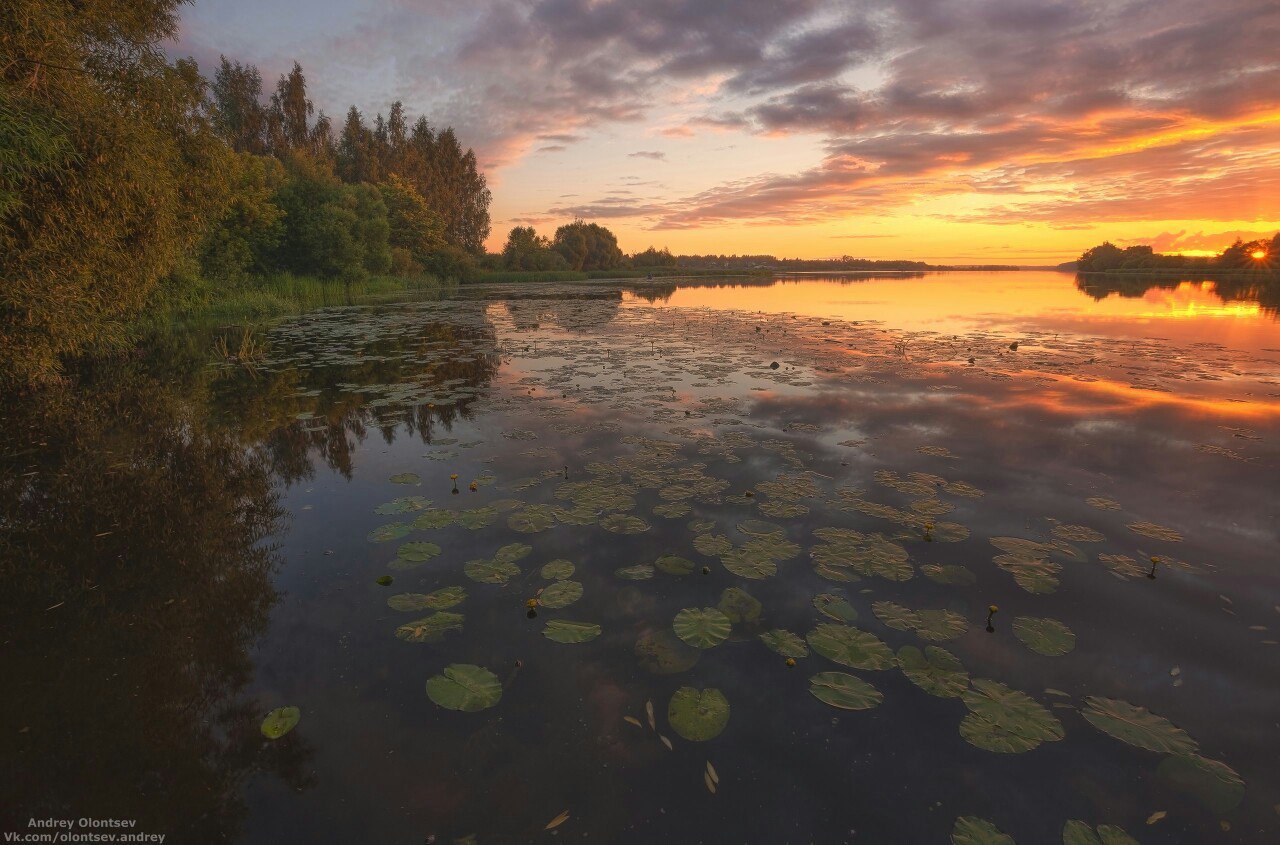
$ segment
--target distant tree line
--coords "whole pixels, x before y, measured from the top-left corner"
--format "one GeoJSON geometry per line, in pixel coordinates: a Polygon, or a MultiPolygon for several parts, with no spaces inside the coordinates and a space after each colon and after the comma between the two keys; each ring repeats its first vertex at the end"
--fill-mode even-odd
{"type": "Polygon", "coordinates": [[[97,0],[91,3],[25,0],[0,7],[0,383],[29,383],[58,378],[65,358],[126,345],[133,318],[156,304],[157,294],[195,281],[240,285],[260,275],[285,271],[353,281],[373,273],[462,275],[482,252],[489,229],[490,193],[475,158],[448,128],[436,130],[422,117],[411,124],[399,102],[369,124],[354,107],[338,131],[308,97],[303,69],[295,64],[267,95],[257,68],[223,59],[208,82],[191,59],[168,63],[160,44],[177,33],[179,0],[97,0]]]}
{"type": "Polygon", "coordinates": [[[1134,271],[1172,269],[1216,270],[1275,269],[1280,263],[1280,232],[1269,240],[1261,239],[1246,242],[1239,238],[1216,256],[1205,257],[1155,253],[1151,246],[1137,245],[1121,248],[1108,241],[1085,251],[1076,262],[1076,269],[1081,272],[1102,272],[1120,270],[1134,271]]]}

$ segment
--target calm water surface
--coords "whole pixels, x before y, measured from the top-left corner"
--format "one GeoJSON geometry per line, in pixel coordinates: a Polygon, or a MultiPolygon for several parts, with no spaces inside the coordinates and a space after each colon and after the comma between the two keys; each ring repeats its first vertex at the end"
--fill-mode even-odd
{"type": "Polygon", "coordinates": [[[126,817],[174,842],[312,843],[535,842],[947,843],[958,817],[985,818],[1021,843],[1058,843],[1067,820],[1121,827],[1141,843],[1280,841],[1280,512],[1280,333],[1274,294],[1193,279],[1086,286],[1067,274],[1019,273],[469,288],[449,300],[328,309],[271,327],[255,366],[208,360],[206,340],[169,339],[147,355],[85,375],[90,386],[43,405],[8,409],[3,524],[7,525],[3,729],[6,831],[33,817],[126,817]],[[473,713],[442,708],[427,695],[427,681],[456,663],[484,667],[501,687],[498,701],[473,713]],[[684,687],[721,693],[729,712],[711,724],[688,726],[668,705],[684,687]],[[274,743],[261,738],[262,717],[282,705],[300,708],[298,727],[274,743]],[[672,625],[686,608],[706,617],[703,632],[679,631],[672,625]],[[590,640],[561,643],[545,636],[565,621],[590,640]],[[466,596],[451,608],[422,596],[453,586],[466,596]],[[761,638],[795,648],[794,666],[761,638]]]}

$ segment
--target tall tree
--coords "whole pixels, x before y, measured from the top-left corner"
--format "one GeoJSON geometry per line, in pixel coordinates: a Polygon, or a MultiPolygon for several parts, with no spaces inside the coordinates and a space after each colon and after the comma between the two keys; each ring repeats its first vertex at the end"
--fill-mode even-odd
{"type": "Polygon", "coordinates": [[[17,163],[0,160],[0,380],[27,383],[57,379],[64,357],[123,344],[128,320],[140,311],[161,277],[192,249],[208,222],[220,216],[227,199],[225,173],[231,155],[202,114],[206,88],[193,62],[167,63],[160,43],[176,33],[178,0],[97,0],[91,3],[68,3],[63,0],[26,0],[0,4],[0,134],[15,141],[4,146],[18,150],[17,163]]]}
{"type": "Polygon", "coordinates": [[[266,152],[267,138],[267,115],[262,103],[262,79],[257,67],[230,61],[222,55],[211,85],[213,123],[222,137],[235,151],[262,154],[266,152]]]}
{"type": "Polygon", "coordinates": [[[306,93],[306,81],[301,65],[295,61],[290,72],[278,79],[276,91],[272,96],[271,107],[278,136],[276,140],[277,150],[306,150],[310,148],[311,135],[309,124],[314,108],[306,93]]]}

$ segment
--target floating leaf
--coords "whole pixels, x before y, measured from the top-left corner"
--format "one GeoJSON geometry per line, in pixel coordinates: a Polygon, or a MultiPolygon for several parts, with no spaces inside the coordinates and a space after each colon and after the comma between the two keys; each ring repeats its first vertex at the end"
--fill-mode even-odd
{"type": "Polygon", "coordinates": [[[1074,633],[1064,624],[1054,619],[1019,616],[1014,619],[1012,627],[1014,635],[1030,649],[1040,654],[1051,657],[1065,655],[1074,649],[1076,639],[1074,633]]]}
{"type": "Polygon", "coordinates": [[[409,593],[398,594],[388,598],[387,603],[388,607],[394,610],[405,612],[427,609],[442,610],[455,606],[465,600],[467,594],[465,588],[458,586],[452,586],[437,590],[429,594],[409,593]]]}
{"type": "Polygon", "coordinates": [[[1077,525],[1057,524],[1052,531],[1053,535],[1062,540],[1072,542],[1093,543],[1105,541],[1105,536],[1099,532],[1087,526],[1077,525]]]}
{"type": "Polygon", "coordinates": [[[300,709],[295,706],[287,706],[272,710],[264,719],[261,725],[261,733],[268,739],[275,740],[280,738],[291,731],[300,722],[300,709]]]}
{"type": "Polygon", "coordinates": [[[471,579],[481,583],[504,584],[512,578],[520,574],[520,568],[513,563],[502,561],[478,559],[464,563],[463,572],[471,579]]]}
{"type": "Polygon", "coordinates": [[[412,527],[421,530],[433,530],[443,528],[453,524],[457,521],[458,514],[451,510],[439,509],[432,509],[419,514],[412,523],[412,527]]]}
{"type": "Polygon", "coordinates": [[[544,828],[544,830],[552,830],[558,827],[570,818],[570,814],[568,810],[565,810],[550,821],[544,828]]]}
{"type": "Polygon", "coordinates": [[[441,611],[424,618],[400,625],[396,630],[396,637],[411,643],[428,643],[440,641],[448,631],[461,629],[464,619],[463,615],[450,612],[441,611]]]}
{"type": "Polygon", "coordinates": [[[834,707],[850,710],[863,710],[875,707],[883,700],[883,695],[872,685],[852,675],[839,672],[830,671],[816,674],[810,678],[810,693],[823,702],[834,707]]]}
{"type": "Polygon", "coordinates": [[[599,524],[603,528],[614,533],[629,535],[638,534],[648,530],[650,526],[642,518],[632,515],[614,513],[600,519],[599,524]]]}
{"type": "Polygon", "coordinates": [[[839,622],[851,623],[857,620],[858,616],[856,609],[843,597],[835,594],[823,593],[814,597],[813,602],[814,607],[822,614],[839,622]]]}
{"type": "Polygon", "coordinates": [[[433,702],[447,709],[468,712],[484,710],[497,704],[502,694],[502,688],[497,676],[485,668],[469,664],[452,664],[445,669],[442,674],[434,676],[426,682],[426,692],[433,702]]]}
{"type": "Polygon", "coordinates": [[[569,578],[574,574],[575,566],[570,561],[562,559],[558,559],[545,564],[540,571],[540,574],[543,579],[554,580],[564,580],[569,578]]]}
{"type": "Polygon", "coordinates": [[[545,637],[559,643],[581,643],[590,641],[599,636],[602,630],[599,624],[558,619],[549,621],[542,632],[545,637]]]}
{"type": "Polygon", "coordinates": [[[897,652],[897,660],[905,676],[924,691],[938,697],[959,697],[969,685],[969,677],[962,664],[951,652],[936,646],[927,646],[923,652],[913,646],[904,646],[897,652]]]}
{"type": "Polygon", "coordinates": [[[372,542],[385,542],[403,537],[409,534],[413,529],[409,524],[398,522],[394,522],[380,526],[372,531],[367,535],[367,539],[372,542]]]}
{"type": "Polygon", "coordinates": [[[418,484],[421,478],[416,473],[410,472],[404,472],[391,476],[389,479],[390,482],[398,484],[418,484]]]}
{"type": "Polygon", "coordinates": [[[964,617],[950,610],[926,610],[914,611],[889,601],[878,601],[873,604],[873,611],[880,620],[889,627],[899,630],[913,630],[920,638],[931,641],[943,641],[956,638],[968,630],[968,622],[964,617]]]}
{"type": "Polygon", "coordinates": [[[1164,718],[1153,713],[1145,708],[1119,700],[1088,696],[1082,714],[1093,726],[1117,739],[1134,746],[1163,753],[1180,754],[1190,754],[1197,750],[1198,744],[1182,730],[1164,718]]]}
{"type": "Polygon", "coordinates": [[[654,574],[654,567],[648,564],[641,563],[633,566],[620,568],[614,571],[615,576],[626,580],[646,580],[652,578],[654,574]]]}
{"type": "Polygon", "coordinates": [[[1001,831],[992,823],[984,819],[972,816],[958,817],[951,833],[951,845],[1016,845],[1015,840],[1001,831]]]}
{"type": "Polygon", "coordinates": [[[730,587],[723,591],[718,608],[734,624],[755,622],[760,618],[762,607],[761,603],[745,591],[735,587],[730,587]]]}
{"type": "Polygon", "coordinates": [[[777,571],[776,562],[767,556],[756,554],[744,549],[733,549],[721,556],[721,561],[727,570],[740,577],[752,580],[761,580],[775,575],[777,571]]]}
{"type": "Polygon", "coordinates": [[[730,714],[730,706],[726,698],[718,689],[710,688],[701,690],[691,687],[681,687],[671,698],[667,715],[669,723],[674,731],[685,739],[691,741],[706,741],[718,736],[726,727],[730,714]]]}
{"type": "Polygon", "coordinates": [[[396,515],[414,511],[423,510],[431,506],[431,501],[421,496],[409,496],[407,497],[400,497],[379,506],[374,512],[380,515],[396,515]]]}
{"type": "Polygon", "coordinates": [[[947,585],[966,586],[976,583],[976,577],[973,572],[963,565],[941,565],[927,564],[920,567],[921,573],[936,583],[947,585]]]}
{"type": "Polygon", "coordinates": [[[513,530],[525,533],[535,533],[543,531],[554,525],[556,521],[555,507],[549,505],[529,505],[507,518],[508,526],[513,530]]]}
{"type": "Polygon", "coordinates": [[[822,624],[807,634],[807,640],[814,651],[842,665],[869,670],[879,670],[891,667],[894,662],[893,653],[884,643],[872,634],[853,627],[833,624],[822,624]]]}
{"type": "Polygon", "coordinates": [[[1233,769],[1220,761],[1206,759],[1194,754],[1174,754],[1164,758],[1157,769],[1157,774],[1162,781],[1173,789],[1192,795],[1215,815],[1226,815],[1238,807],[1244,797],[1245,783],[1233,769]]]}
{"type": "Polygon", "coordinates": [[[388,575],[383,575],[376,578],[376,583],[381,586],[388,586],[392,584],[394,580],[392,576],[388,575]]]}
{"type": "Polygon", "coordinates": [[[697,566],[694,562],[683,557],[665,553],[654,562],[654,567],[662,572],[673,575],[687,575],[692,573],[697,566]]]}
{"type": "Polygon", "coordinates": [[[734,547],[731,541],[723,535],[713,535],[704,533],[696,537],[693,541],[693,545],[696,550],[704,555],[718,557],[732,551],[734,547]]]}
{"type": "Polygon", "coordinates": [[[978,679],[960,696],[971,712],[963,721],[960,728],[961,735],[974,746],[997,752],[1014,753],[1031,750],[1043,742],[1061,740],[1064,734],[1061,724],[1046,708],[1024,693],[992,680],[978,679]]]}
{"type": "Polygon", "coordinates": [[[634,651],[642,666],[649,671],[656,674],[671,674],[686,671],[696,664],[701,656],[701,650],[686,644],[669,629],[661,629],[643,634],[637,638],[634,651]]]}
{"type": "Polygon", "coordinates": [[[794,658],[802,658],[808,656],[810,649],[802,637],[784,629],[775,629],[760,635],[762,642],[773,651],[785,657],[794,658]]]}
{"type": "Polygon", "coordinates": [[[423,562],[439,555],[442,551],[441,547],[433,543],[427,542],[411,542],[403,544],[398,548],[397,555],[400,559],[416,562],[423,562]]]}
{"type": "Polygon", "coordinates": [[[687,608],[680,611],[676,616],[673,623],[673,630],[680,639],[691,646],[702,649],[710,648],[722,642],[731,634],[731,621],[727,615],[717,608],[687,608]]]}
{"type": "Polygon", "coordinates": [[[1168,542],[1179,542],[1183,539],[1181,534],[1174,529],[1148,522],[1134,522],[1127,525],[1130,530],[1153,539],[1168,542]]]}
{"type": "Polygon", "coordinates": [[[556,581],[541,592],[538,599],[540,604],[551,609],[561,609],[577,601],[583,595],[583,585],[579,582],[570,580],[556,581]]]}

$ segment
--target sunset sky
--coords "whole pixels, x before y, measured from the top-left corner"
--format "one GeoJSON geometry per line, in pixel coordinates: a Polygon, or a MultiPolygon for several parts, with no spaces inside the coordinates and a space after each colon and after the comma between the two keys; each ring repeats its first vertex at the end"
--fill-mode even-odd
{"type": "Polygon", "coordinates": [[[494,193],[491,249],[498,249],[512,225],[533,224],[543,235],[577,215],[610,226],[627,252],[664,244],[676,252],[757,253],[807,257],[854,256],[961,262],[1057,263],[1106,238],[1171,251],[1220,249],[1236,237],[1269,236],[1280,228],[1280,2],[1267,0],[647,0],[198,0],[185,10],[175,56],[192,55],[209,75],[220,54],[259,65],[268,86],[295,59],[303,64],[315,105],[339,122],[350,104],[372,117],[396,98],[437,125],[451,124],[480,157],[494,193]]]}

